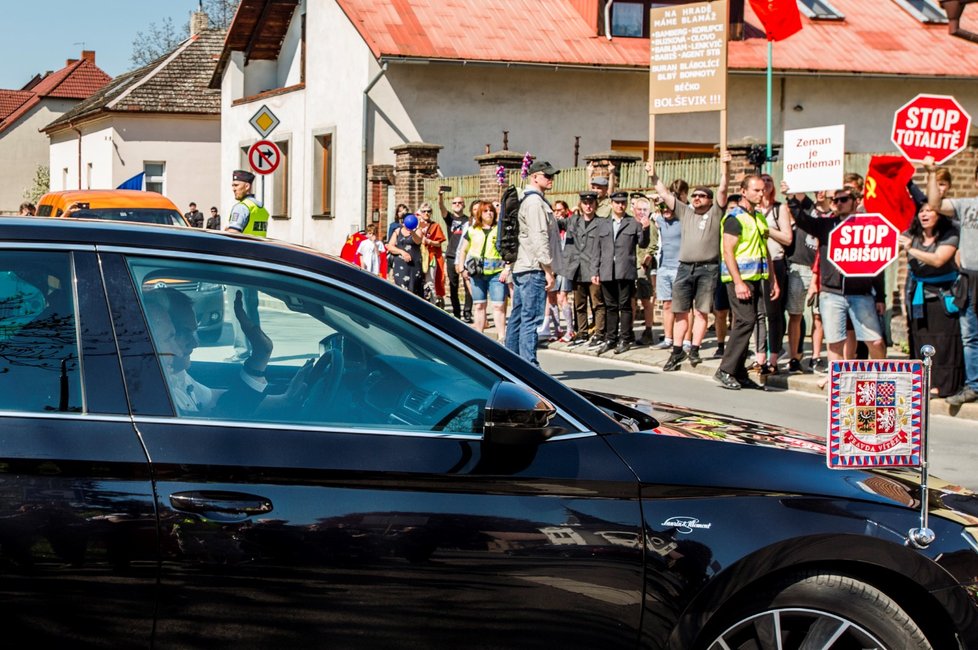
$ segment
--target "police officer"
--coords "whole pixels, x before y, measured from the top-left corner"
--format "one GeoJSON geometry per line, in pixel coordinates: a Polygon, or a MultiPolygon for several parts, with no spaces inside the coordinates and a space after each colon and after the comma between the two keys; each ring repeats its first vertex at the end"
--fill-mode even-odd
{"type": "Polygon", "coordinates": [[[231,209],[228,225],[226,230],[261,237],[266,237],[269,214],[260,201],[255,198],[252,188],[255,177],[253,173],[243,170],[235,170],[233,173],[232,188],[235,198],[238,202],[231,209]]]}

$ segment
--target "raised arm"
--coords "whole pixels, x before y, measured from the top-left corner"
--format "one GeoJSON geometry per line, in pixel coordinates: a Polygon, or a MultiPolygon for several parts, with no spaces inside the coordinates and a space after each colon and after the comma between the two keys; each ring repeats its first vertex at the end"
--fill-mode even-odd
{"type": "Polygon", "coordinates": [[[728,151],[722,151],[720,157],[721,169],[716,198],[716,205],[725,206],[727,201],[728,191],[730,164],[732,160],[732,154],[728,151]]]}
{"type": "Polygon", "coordinates": [[[655,172],[652,162],[646,162],[645,166],[647,173],[655,188],[656,192],[670,210],[675,210],[676,197],[669,190],[655,172]]]}

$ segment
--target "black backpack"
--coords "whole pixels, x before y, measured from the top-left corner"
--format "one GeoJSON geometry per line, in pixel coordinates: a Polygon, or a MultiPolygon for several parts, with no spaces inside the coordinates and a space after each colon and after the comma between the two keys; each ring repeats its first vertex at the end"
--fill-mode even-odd
{"type": "Polygon", "coordinates": [[[503,192],[500,203],[496,244],[503,260],[511,264],[515,262],[518,254],[519,246],[519,211],[522,200],[519,191],[515,185],[510,185],[503,192]]]}

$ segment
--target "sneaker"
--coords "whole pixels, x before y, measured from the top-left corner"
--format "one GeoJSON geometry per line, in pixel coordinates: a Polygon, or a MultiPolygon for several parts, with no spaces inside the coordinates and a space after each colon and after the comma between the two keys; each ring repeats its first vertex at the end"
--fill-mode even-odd
{"type": "Polygon", "coordinates": [[[597,350],[596,354],[600,356],[600,355],[612,350],[615,349],[616,345],[613,341],[604,341],[597,350]]]}
{"type": "Polygon", "coordinates": [[[559,342],[571,344],[577,339],[572,332],[566,332],[561,338],[560,336],[559,342]]]}
{"type": "Polygon", "coordinates": [[[699,354],[699,349],[696,350],[690,350],[688,354],[688,359],[691,366],[695,368],[697,366],[703,362],[699,354]]]}
{"type": "Polygon", "coordinates": [[[598,348],[602,346],[604,342],[602,338],[595,336],[590,339],[588,343],[588,349],[594,349],[598,348]]]}
{"type": "Polygon", "coordinates": [[[653,333],[651,328],[646,328],[640,338],[639,343],[642,345],[652,345],[653,341],[653,333]]]}
{"type": "Polygon", "coordinates": [[[671,354],[669,358],[663,366],[663,371],[667,372],[676,371],[681,367],[682,363],[687,358],[687,354],[684,350],[683,352],[671,354]]]}
{"type": "Polygon", "coordinates": [[[978,391],[966,386],[957,393],[946,398],[946,402],[950,405],[955,406],[959,406],[969,402],[972,402],[978,400],[978,391]]]}
{"type": "Polygon", "coordinates": [[[653,349],[670,349],[674,346],[672,340],[667,338],[668,339],[664,339],[657,344],[653,346],[652,345],[653,349]]]}
{"type": "Polygon", "coordinates": [[[617,346],[614,351],[616,355],[624,353],[631,349],[633,344],[629,341],[621,341],[617,346]]]}
{"type": "Polygon", "coordinates": [[[725,344],[723,343],[719,343],[713,355],[713,358],[721,358],[724,356],[725,344]]]}
{"type": "Polygon", "coordinates": [[[800,361],[797,359],[793,358],[789,360],[787,368],[788,372],[793,374],[802,373],[803,371],[800,361]]]}
{"type": "Polygon", "coordinates": [[[761,366],[759,371],[761,376],[778,375],[780,371],[776,364],[765,363],[761,366]]]}
{"type": "Polygon", "coordinates": [[[585,344],[588,340],[586,336],[577,335],[568,343],[568,348],[574,348],[579,347],[585,344]]]}
{"type": "Polygon", "coordinates": [[[819,374],[827,374],[828,370],[827,361],[820,359],[813,359],[811,364],[812,372],[819,374]]]}
{"type": "Polygon", "coordinates": [[[731,390],[740,390],[742,386],[738,380],[727,372],[718,369],[714,375],[714,379],[724,388],[731,390]]]}

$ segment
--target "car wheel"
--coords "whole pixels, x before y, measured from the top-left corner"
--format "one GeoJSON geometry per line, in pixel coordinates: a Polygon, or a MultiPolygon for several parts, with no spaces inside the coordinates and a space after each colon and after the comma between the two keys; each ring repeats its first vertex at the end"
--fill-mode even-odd
{"type": "Polygon", "coordinates": [[[714,630],[706,636],[708,650],[746,650],[819,648],[826,650],[872,649],[879,650],[932,650],[932,646],[917,625],[897,603],[875,587],[850,577],[820,572],[794,575],[762,591],[753,593],[733,611],[725,615],[721,612],[720,624],[711,630],[723,629],[718,635],[714,630]]]}

